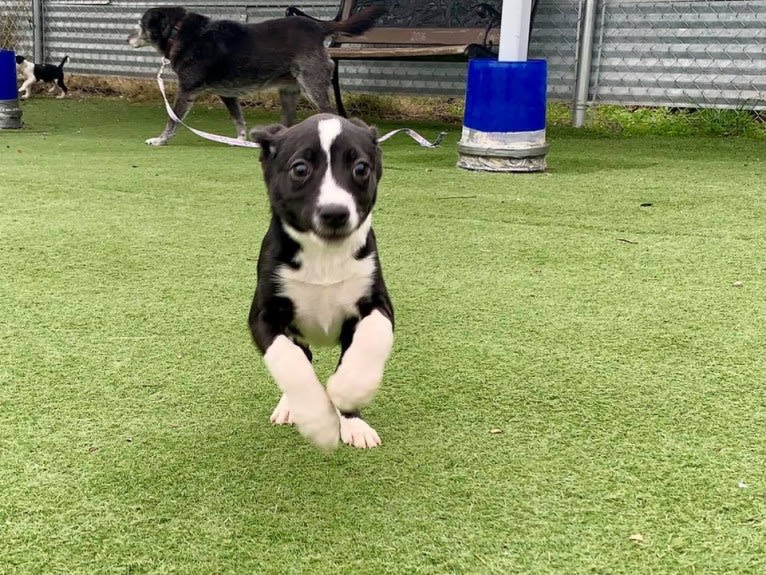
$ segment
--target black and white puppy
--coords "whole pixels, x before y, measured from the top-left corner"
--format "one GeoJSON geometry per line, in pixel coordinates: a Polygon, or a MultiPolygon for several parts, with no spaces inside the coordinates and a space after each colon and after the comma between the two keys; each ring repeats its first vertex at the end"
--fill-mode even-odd
{"type": "MultiPolygon", "coordinates": [[[[288,126],[293,123],[298,97],[302,91],[320,112],[336,111],[328,97],[334,65],[324,44],[325,38],[336,33],[359,35],[373,27],[376,20],[385,10],[381,5],[367,7],[341,21],[320,21],[301,16],[273,19],[258,23],[248,24],[225,20],[215,20],[179,6],[153,7],[144,13],[135,32],[129,36],[128,43],[136,48],[152,44],[169,61],[178,78],[178,89],[173,106],[176,116],[183,120],[197,97],[205,92],[219,95],[230,115],[240,139],[246,139],[246,127],[238,99],[254,90],[278,86],[282,110],[282,123],[288,126]]],[[[145,143],[156,146],[163,145],[176,133],[179,124],[171,119],[158,137],[147,139],[145,143]]]]}
{"type": "Polygon", "coordinates": [[[380,445],[378,433],[360,417],[360,409],[369,404],[379,387],[393,343],[393,310],[382,274],[372,222],[372,212],[382,171],[382,156],[375,129],[358,120],[349,120],[330,114],[318,114],[289,129],[276,125],[250,134],[262,146],[261,161],[272,213],[270,226],[262,242],[257,268],[257,285],[248,320],[254,342],[263,355],[266,366],[283,394],[270,419],[276,424],[296,424],[301,434],[321,448],[333,449],[339,440],[362,449],[380,445]],[[312,367],[310,346],[327,346],[340,344],[340,362],[324,389],[312,367]]]}
{"type": "Polygon", "coordinates": [[[36,64],[28,60],[22,56],[16,56],[16,61],[17,75],[21,77],[23,82],[19,90],[20,97],[23,99],[29,98],[32,84],[39,82],[53,83],[48,92],[59,91],[57,98],[64,98],[69,91],[64,81],[64,72],[63,67],[70,60],[67,54],[58,66],[51,64],[36,64]]]}

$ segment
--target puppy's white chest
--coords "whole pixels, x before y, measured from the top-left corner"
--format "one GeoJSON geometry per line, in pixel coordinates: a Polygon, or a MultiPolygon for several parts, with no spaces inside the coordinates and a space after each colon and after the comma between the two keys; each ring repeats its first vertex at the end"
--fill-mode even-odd
{"type": "Polygon", "coordinates": [[[300,260],[301,267],[297,270],[285,266],[278,271],[281,287],[280,294],[290,299],[294,307],[294,323],[301,333],[306,343],[316,345],[336,345],[343,323],[348,319],[358,316],[357,302],[371,291],[375,267],[375,263],[372,255],[358,260],[351,257],[336,257],[314,254],[315,258],[304,255],[300,260]]]}

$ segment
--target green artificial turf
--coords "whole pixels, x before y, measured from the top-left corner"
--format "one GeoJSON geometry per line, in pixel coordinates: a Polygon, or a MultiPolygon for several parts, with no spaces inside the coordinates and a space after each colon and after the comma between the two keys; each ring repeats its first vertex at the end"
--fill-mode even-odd
{"type": "MultiPolygon", "coordinates": [[[[40,96],[22,105],[27,128],[0,135],[0,573],[487,574],[757,574],[766,572],[766,263],[764,143],[743,139],[602,137],[572,130],[550,131],[549,170],[545,174],[497,175],[459,171],[455,166],[458,125],[439,150],[423,150],[402,136],[383,144],[385,166],[375,220],[382,262],[397,314],[396,344],[380,393],[365,415],[383,438],[383,447],[366,452],[343,446],[330,456],[314,450],[291,428],[270,426],[268,418],[279,395],[250,340],[246,320],[254,286],[256,257],[269,214],[256,152],[204,142],[185,131],[161,150],[143,145],[165,123],[162,107],[114,101],[57,101],[40,96]]],[[[225,110],[196,108],[188,119],[197,127],[232,134],[225,110]]],[[[318,353],[317,369],[325,379],[336,361],[335,349],[318,353]]],[[[444,126],[416,124],[429,137],[444,126]]],[[[250,112],[251,124],[275,121],[250,112]]]]}

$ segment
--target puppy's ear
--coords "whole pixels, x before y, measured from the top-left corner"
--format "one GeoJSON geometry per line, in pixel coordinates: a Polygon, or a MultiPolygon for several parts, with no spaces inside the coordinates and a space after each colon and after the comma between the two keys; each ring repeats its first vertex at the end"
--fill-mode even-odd
{"type": "Polygon", "coordinates": [[[288,129],[278,123],[264,128],[254,128],[251,132],[251,139],[260,145],[262,151],[261,156],[262,161],[270,158],[276,153],[278,137],[288,129]]]}
{"type": "Polygon", "coordinates": [[[366,130],[376,147],[375,158],[375,168],[376,178],[379,182],[382,177],[382,150],[378,142],[379,135],[376,127],[370,126],[360,119],[351,117],[350,122],[357,126],[366,130]]]}
{"type": "Polygon", "coordinates": [[[349,121],[353,124],[368,131],[369,134],[374,143],[378,144],[378,132],[376,127],[368,125],[362,120],[358,118],[350,118],[349,121]]]}

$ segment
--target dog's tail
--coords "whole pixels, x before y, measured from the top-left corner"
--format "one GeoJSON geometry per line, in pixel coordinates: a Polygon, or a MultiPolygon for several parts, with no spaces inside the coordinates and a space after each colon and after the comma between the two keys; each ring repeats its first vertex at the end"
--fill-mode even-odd
{"type": "Polygon", "coordinates": [[[62,60],[58,67],[61,68],[69,61],[69,57],[67,54],[62,60]]]}
{"type": "Polygon", "coordinates": [[[386,8],[381,4],[376,4],[363,9],[344,20],[338,21],[321,22],[326,35],[338,32],[353,36],[362,34],[375,26],[376,20],[386,12],[386,8]]]}

